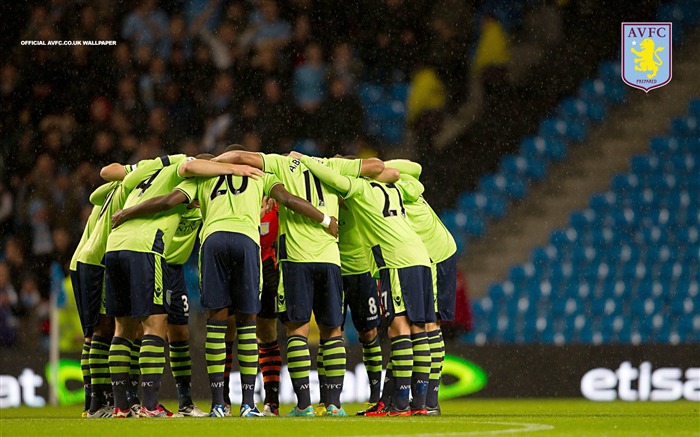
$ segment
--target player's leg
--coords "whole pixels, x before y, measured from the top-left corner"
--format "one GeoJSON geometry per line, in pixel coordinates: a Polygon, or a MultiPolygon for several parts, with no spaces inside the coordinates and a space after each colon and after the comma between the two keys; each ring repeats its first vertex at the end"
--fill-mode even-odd
{"type": "Polygon", "coordinates": [[[313,416],[313,407],[311,403],[309,381],[311,362],[308,341],[309,327],[313,298],[313,283],[310,271],[305,263],[296,263],[285,261],[280,263],[280,284],[278,290],[277,308],[285,325],[287,337],[287,360],[290,377],[297,399],[297,404],[289,415],[294,416],[313,416]]]}
{"type": "Polygon", "coordinates": [[[132,311],[132,317],[139,319],[143,327],[143,336],[140,349],[139,364],[141,375],[142,402],[139,417],[173,417],[174,415],[158,402],[158,397],[166,360],[165,352],[167,332],[167,311],[165,305],[165,275],[167,271],[167,264],[164,257],[158,254],[133,252],[128,252],[132,311]]]}
{"type": "Polygon", "coordinates": [[[323,345],[322,360],[325,377],[325,395],[324,404],[327,410],[326,415],[331,416],[346,416],[340,400],[346,369],[346,351],[341,329],[343,318],[343,297],[341,272],[339,266],[329,263],[319,263],[315,265],[313,309],[316,320],[319,326],[321,340],[323,345]]]}
{"type": "Polygon", "coordinates": [[[435,310],[437,318],[436,323],[426,325],[431,351],[431,372],[426,404],[429,415],[440,415],[440,408],[438,402],[439,388],[445,352],[443,336],[438,321],[449,321],[454,320],[456,299],[456,278],[457,274],[456,255],[452,255],[451,257],[437,264],[433,270],[434,280],[435,310]]]}
{"type": "Polygon", "coordinates": [[[131,302],[129,286],[128,265],[121,255],[121,251],[105,253],[105,274],[106,310],[108,315],[115,318],[115,331],[109,349],[109,355],[108,359],[114,404],[113,417],[120,418],[132,416],[127,399],[127,389],[129,382],[129,378],[131,355],[131,342],[137,333],[138,321],[131,319],[131,302]]]}
{"type": "Polygon", "coordinates": [[[229,271],[231,263],[228,250],[229,242],[226,232],[217,232],[207,237],[203,244],[200,253],[200,282],[202,290],[202,304],[205,309],[207,319],[206,324],[206,361],[212,399],[210,417],[222,417],[226,416],[224,393],[224,377],[226,357],[226,339],[229,311],[232,301],[230,293],[231,287],[229,271]]]}
{"type": "Polygon", "coordinates": [[[168,332],[169,356],[172,373],[175,380],[178,397],[178,412],[184,416],[201,417],[208,415],[203,412],[193,403],[191,395],[191,384],[192,370],[189,343],[190,336],[188,324],[189,318],[189,306],[187,290],[184,275],[183,265],[168,265],[167,272],[166,308],[168,312],[168,332]]]}
{"type": "Polygon", "coordinates": [[[431,269],[426,266],[416,266],[399,269],[399,275],[405,300],[409,302],[407,315],[411,323],[411,337],[413,353],[412,382],[411,388],[412,394],[411,410],[413,415],[427,415],[427,410],[425,406],[431,367],[431,354],[425,324],[435,322],[434,302],[431,269]]]}
{"type": "Polygon", "coordinates": [[[83,313],[84,313],[82,299],[83,299],[77,270],[71,269],[69,273],[78,313],[84,333],[84,337],[81,355],[81,370],[83,379],[84,391],[84,405],[82,417],[87,417],[90,409],[92,394],[91,377],[90,373],[89,358],[91,338],[90,332],[86,332],[83,313]]]}
{"type": "Polygon", "coordinates": [[[388,368],[381,400],[377,411],[367,412],[366,416],[399,415],[410,415],[409,400],[413,362],[413,350],[410,335],[410,326],[402,288],[404,284],[400,281],[398,269],[381,269],[380,274],[380,291],[386,307],[386,314],[389,321],[388,333],[391,343],[391,358],[388,368]]]}
{"type": "Polygon", "coordinates": [[[279,271],[273,258],[268,258],[262,262],[262,272],[263,282],[261,298],[261,309],[256,318],[256,331],[258,346],[259,367],[263,377],[264,391],[264,401],[263,414],[270,416],[279,416],[279,387],[282,362],[280,349],[277,337],[277,330],[278,318],[276,312],[277,291],[279,284],[279,271]]]}
{"type": "Polygon", "coordinates": [[[256,408],[254,400],[255,386],[258,368],[258,349],[256,333],[256,318],[261,308],[260,298],[261,284],[260,250],[258,244],[247,236],[242,234],[232,233],[230,237],[233,243],[231,247],[233,260],[235,260],[235,279],[232,294],[233,304],[236,310],[236,324],[238,341],[237,354],[241,378],[241,384],[242,398],[239,416],[244,417],[259,417],[264,415],[256,408]]]}
{"type": "Polygon", "coordinates": [[[381,387],[382,355],[378,335],[378,328],[381,324],[380,311],[380,300],[376,282],[369,272],[361,274],[343,276],[343,285],[345,301],[351,311],[353,323],[358,332],[363,349],[363,360],[368,376],[370,388],[369,407],[379,402],[381,387]]]}
{"type": "Polygon", "coordinates": [[[84,323],[84,331],[91,334],[92,339],[88,353],[88,364],[92,390],[92,396],[88,418],[110,417],[112,413],[111,399],[112,391],[109,367],[109,348],[114,332],[114,319],[106,316],[104,302],[104,280],[105,270],[103,266],[85,264],[78,262],[76,272],[82,296],[82,305],[83,315],[81,319],[84,323]]]}
{"type": "Polygon", "coordinates": [[[144,333],[142,324],[140,322],[136,328],[135,338],[131,342],[131,353],[129,377],[129,383],[127,387],[127,400],[133,415],[137,417],[140,413],[141,407],[141,402],[139,396],[139,391],[141,383],[140,356],[140,351],[144,333]]]}
{"type": "Polygon", "coordinates": [[[227,416],[231,416],[230,382],[230,377],[233,364],[233,345],[236,338],[236,320],[233,308],[228,308],[228,314],[225,338],[225,352],[226,350],[224,369],[224,409],[227,416]]]}
{"type": "Polygon", "coordinates": [[[106,407],[111,414],[113,404],[111,380],[109,365],[109,349],[114,333],[114,319],[101,313],[93,330],[94,331],[89,353],[89,362],[92,390],[92,399],[90,407],[90,411],[94,413],[100,409],[106,407]]]}

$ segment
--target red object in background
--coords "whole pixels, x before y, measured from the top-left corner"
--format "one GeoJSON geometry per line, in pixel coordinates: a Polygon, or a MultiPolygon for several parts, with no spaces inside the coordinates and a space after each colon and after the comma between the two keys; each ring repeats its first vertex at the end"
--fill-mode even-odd
{"type": "Polygon", "coordinates": [[[275,204],[275,206],[261,218],[260,236],[261,254],[261,261],[264,261],[269,258],[272,257],[276,264],[276,254],[274,246],[275,241],[278,235],[278,229],[279,225],[278,216],[278,204],[275,204]]]}
{"type": "Polygon", "coordinates": [[[456,301],[455,312],[455,320],[450,322],[440,322],[443,329],[447,328],[451,331],[462,332],[469,332],[472,328],[472,313],[466,278],[459,269],[457,275],[456,301]]]}

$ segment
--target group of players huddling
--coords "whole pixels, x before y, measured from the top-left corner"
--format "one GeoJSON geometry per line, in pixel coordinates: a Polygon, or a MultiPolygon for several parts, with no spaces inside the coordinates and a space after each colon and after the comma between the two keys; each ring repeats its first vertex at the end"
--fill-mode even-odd
{"type": "Polygon", "coordinates": [[[99,175],[108,182],[95,190],[89,199],[94,206],[71,264],[71,276],[85,337],[81,359],[86,395],[84,418],[203,416],[220,417],[231,416],[228,381],[232,365],[234,338],[241,378],[241,417],[278,416],[281,355],[277,337],[277,319],[284,323],[287,335],[286,359],[297,401],[289,416],[346,416],[340,400],[347,363],[342,328],[348,306],[363,347],[363,359],[370,382],[369,408],[356,414],[370,416],[439,415],[438,395],[444,350],[439,321],[453,320],[456,282],[456,244],[422,195],[421,165],[407,160],[315,158],[293,152],[288,156],[247,152],[232,144],[223,155],[165,156],[129,165],[114,163],[103,168],[99,175]],[[208,415],[192,402],[187,295],[183,267],[200,236],[199,270],[202,305],[206,312],[206,361],[212,400],[208,415]],[[312,405],[309,381],[311,362],[308,339],[312,311],[320,331],[317,367],[321,397],[318,406],[312,405]],[[178,412],[170,412],[157,399],[166,360],[166,340],[179,400],[178,412]],[[384,318],[392,347],[382,388],[382,355],[378,334],[384,318]],[[263,375],[265,398],[262,412],[255,406],[254,395],[258,367],[263,375]]]}

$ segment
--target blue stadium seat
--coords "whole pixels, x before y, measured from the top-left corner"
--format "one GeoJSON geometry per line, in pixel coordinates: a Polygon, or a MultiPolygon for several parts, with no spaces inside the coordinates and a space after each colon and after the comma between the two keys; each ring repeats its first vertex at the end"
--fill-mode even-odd
{"type": "Polygon", "coordinates": [[[391,85],[390,91],[390,95],[391,99],[395,101],[399,101],[405,103],[407,100],[410,90],[410,83],[395,83],[391,85]]]}
{"type": "Polygon", "coordinates": [[[672,119],[671,124],[671,130],[672,134],[683,137],[696,136],[700,132],[698,126],[698,120],[694,117],[680,117],[672,119]]]}
{"type": "Polygon", "coordinates": [[[700,118],[700,98],[696,98],[691,100],[688,105],[688,113],[691,117],[700,118]]]}
{"type": "Polygon", "coordinates": [[[553,119],[546,119],[540,124],[539,133],[543,138],[547,139],[569,141],[580,142],[587,136],[587,130],[585,124],[579,120],[569,119],[551,118],[553,119]]]}
{"type": "Polygon", "coordinates": [[[650,147],[652,151],[655,155],[662,156],[666,156],[675,153],[679,150],[679,142],[676,138],[663,136],[656,136],[651,139],[650,143],[650,147]]]}
{"type": "Polygon", "coordinates": [[[626,89],[622,82],[613,82],[607,83],[599,79],[595,79],[593,80],[588,80],[583,82],[579,89],[578,95],[582,98],[596,100],[608,104],[610,103],[617,104],[621,103],[625,99],[626,89]]]}
{"type": "Polygon", "coordinates": [[[536,136],[534,137],[528,137],[521,142],[519,153],[524,156],[535,157],[541,157],[556,162],[561,160],[566,156],[567,150],[565,143],[562,141],[544,138],[540,136],[536,136]]]}

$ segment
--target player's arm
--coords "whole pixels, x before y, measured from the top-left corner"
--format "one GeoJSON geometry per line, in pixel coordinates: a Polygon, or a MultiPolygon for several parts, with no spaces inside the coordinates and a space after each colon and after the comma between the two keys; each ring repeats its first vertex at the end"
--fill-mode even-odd
{"type": "Polygon", "coordinates": [[[326,228],[329,233],[335,237],[338,237],[338,224],[336,218],[328,216],[314,207],[311,203],[304,199],[290,193],[286,189],[283,184],[278,183],[272,187],[270,194],[275,200],[287,208],[312,220],[319,223],[326,228]]]}
{"type": "Polygon", "coordinates": [[[317,177],[323,182],[343,195],[347,194],[351,187],[351,183],[348,177],[340,175],[339,173],[314,159],[308,156],[302,156],[300,159],[303,164],[317,177]]]}
{"type": "Polygon", "coordinates": [[[118,163],[112,163],[100,169],[100,177],[107,181],[121,181],[125,178],[128,173],[127,168],[125,165],[118,163]]]}
{"type": "Polygon", "coordinates": [[[361,160],[360,175],[364,177],[375,178],[381,175],[385,167],[384,162],[377,158],[370,158],[361,160]]]}
{"type": "Polygon", "coordinates": [[[401,174],[406,174],[410,175],[418,180],[422,171],[422,166],[415,162],[409,160],[403,159],[396,159],[392,160],[384,161],[385,167],[395,168],[400,171],[401,174]]]}
{"type": "Polygon", "coordinates": [[[377,176],[373,178],[375,180],[379,182],[388,183],[394,183],[400,180],[401,173],[396,168],[385,167],[383,171],[377,176]]]}
{"type": "Polygon", "coordinates": [[[112,227],[116,228],[124,222],[130,219],[152,215],[169,210],[183,203],[189,203],[188,197],[178,189],[174,189],[171,193],[146,200],[138,204],[126,209],[116,211],[112,217],[112,227]]]}
{"type": "Polygon", "coordinates": [[[259,169],[249,165],[245,165],[222,162],[218,162],[202,159],[194,159],[183,162],[178,169],[178,175],[182,177],[211,177],[228,174],[239,176],[246,176],[254,179],[265,174],[259,169]]]}
{"type": "Polygon", "coordinates": [[[225,163],[246,165],[254,167],[262,170],[264,165],[263,157],[260,153],[237,150],[226,152],[212,159],[212,161],[225,163]]]}

